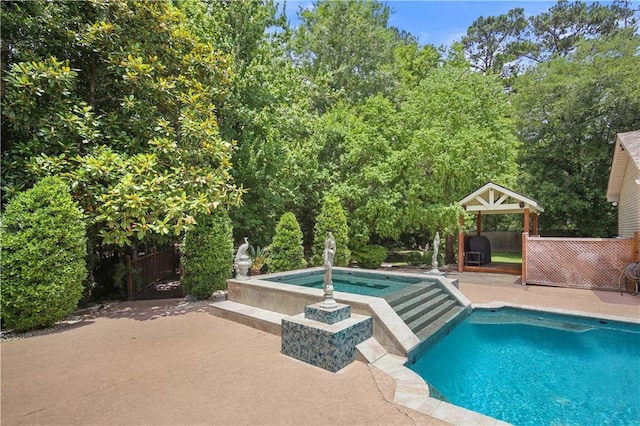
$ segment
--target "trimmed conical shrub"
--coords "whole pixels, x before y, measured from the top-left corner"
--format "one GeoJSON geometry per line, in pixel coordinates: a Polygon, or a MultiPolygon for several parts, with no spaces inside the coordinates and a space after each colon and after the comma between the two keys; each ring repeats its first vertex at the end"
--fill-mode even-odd
{"type": "Polygon", "coordinates": [[[336,242],[337,251],[334,258],[334,266],[348,266],[351,256],[348,246],[348,234],[347,217],[337,197],[329,196],[324,201],[320,213],[317,217],[314,229],[314,239],[312,263],[317,266],[322,265],[322,256],[324,248],[324,243],[328,234],[328,230],[332,232],[336,242]]]}
{"type": "Polygon", "coordinates": [[[300,269],[306,267],[307,263],[304,257],[303,240],[303,235],[298,222],[294,214],[288,211],[282,215],[276,227],[274,236],[271,244],[269,247],[270,257],[268,261],[269,272],[277,272],[300,269]]]}
{"type": "Polygon", "coordinates": [[[232,228],[232,224],[227,212],[219,208],[210,214],[197,217],[197,224],[185,234],[184,242],[182,264],[184,272],[181,282],[187,294],[198,299],[208,299],[214,291],[226,289],[226,280],[232,277],[234,254],[232,228]]]}
{"type": "Polygon", "coordinates": [[[50,326],[66,317],[76,309],[83,292],[83,281],[87,274],[86,263],[86,230],[81,211],[69,194],[67,185],[58,177],[46,177],[31,189],[19,194],[8,203],[2,218],[0,247],[2,252],[0,268],[2,287],[2,300],[0,314],[7,328],[21,331],[50,326]]]}

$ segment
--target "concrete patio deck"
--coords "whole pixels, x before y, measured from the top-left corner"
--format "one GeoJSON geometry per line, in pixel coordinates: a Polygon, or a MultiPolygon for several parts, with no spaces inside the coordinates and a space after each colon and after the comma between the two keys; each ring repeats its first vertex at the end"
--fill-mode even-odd
{"type": "MultiPolygon", "coordinates": [[[[1,344],[1,421],[3,425],[36,424],[152,425],[323,424],[446,424],[441,421],[394,403],[395,381],[374,366],[356,362],[334,374],[287,357],[280,353],[280,339],[276,336],[210,315],[208,305],[186,304],[180,299],[150,301],[124,302],[42,336],[4,340],[1,344]]],[[[474,273],[450,274],[450,278],[459,278],[461,291],[474,303],[502,302],[568,310],[640,320],[640,296],[621,295],[617,293],[520,285],[518,276],[474,273]]]]}

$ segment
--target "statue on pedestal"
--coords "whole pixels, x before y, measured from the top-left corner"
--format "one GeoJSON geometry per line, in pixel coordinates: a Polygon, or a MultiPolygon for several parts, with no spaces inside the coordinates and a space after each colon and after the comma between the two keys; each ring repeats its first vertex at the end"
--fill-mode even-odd
{"type": "Polygon", "coordinates": [[[438,269],[438,259],[437,261],[440,241],[439,232],[436,232],[436,233],[433,244],[433,245],[432,268],[436,270],[438,269]]]}
{"type": "Polygon", "coordinates": [[[335,238],[330,230],[324,244],[323,259],[325,270],[323,286],[324,290],[324,300],[321,305],[323,307],[334,307],[338,305],[333,298],[333,288],[332,275],[333,261],[336,251],[336,245],[335,238]]]}
{"type": "Polygon", "coordinates": [[[250,267],[252,263],[247,254],[247,251],[249,247],[248,237],[244,237],[244,243],[240,245],[237,251],[234,262],[234,266],[236,273],[236,279],[248,279],[248,272],[250,267]]]}

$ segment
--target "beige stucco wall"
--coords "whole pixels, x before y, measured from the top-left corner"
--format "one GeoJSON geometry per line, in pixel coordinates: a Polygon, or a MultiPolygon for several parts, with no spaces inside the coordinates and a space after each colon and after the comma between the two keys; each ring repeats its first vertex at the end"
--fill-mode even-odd
{"type": "Polygon", "coordinates": [[[635,183],[639,176],[637,167],[628,156],[626,166],[624,179],[620,194],[620,201],[618,207],[618,235],[621,237],[632,238],[635,232],[640,232],[640,184],[635,183]]]}

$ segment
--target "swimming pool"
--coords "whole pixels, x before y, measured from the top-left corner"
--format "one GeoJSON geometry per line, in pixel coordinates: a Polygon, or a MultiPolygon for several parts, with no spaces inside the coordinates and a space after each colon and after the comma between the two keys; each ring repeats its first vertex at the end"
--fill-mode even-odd
{"type": "Polygon", "coordinates": [[[640,324],[634,324],[544,313],[510,308],[495,310],[476,310],[464,321],[422,354],[409,367],[421,376],[451,403],[516,425],[591,424],[632,425],[640,424],[640,324]]]}
{"type": "MultiPolygon", "coordinates": [[[[375,273],[371,273],[359,271],[352,271],[338,270],[334,269],[332,273],[332,280],[335,291],[339,291],[362,295],[381,297],[404,288],[408,286],[422,282],[430,282],[428,278],[422,278],[407,276],[402,276],[395,274],[375,273]]],[[[275,277],[263,278],[264,280],[315,288],[323,288],[324,270],[315,270],[298,273],[289,274],[275,277]]]]}

